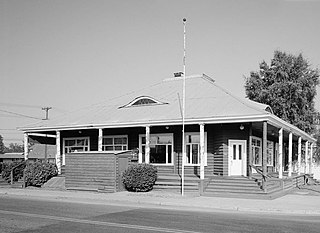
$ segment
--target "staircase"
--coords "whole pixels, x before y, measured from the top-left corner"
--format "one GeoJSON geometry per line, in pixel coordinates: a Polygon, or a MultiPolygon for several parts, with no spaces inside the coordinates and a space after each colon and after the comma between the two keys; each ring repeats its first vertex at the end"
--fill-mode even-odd
{"type": "MultiPolygon", "coordinates": [[[[164,191],[174,193],[181,193],[181,187],[182,187],[181,183],[181,179],[180,175],[176,174],[164,175],[166,174],[159,174],[156,182],[152,189],[155,191],[164,191]]],[[[199,178],[196,176],[186,176],[184,180],[184,192],[189,195],[199,195],[199,178]]]]}
{"type": "Polygon", "coordinates": [[[262,183],[261,179],[250,179],[246,177],[225,177],[213,176],[208,182],[204,192],[204,196],[209,196],[232,197],[241,198],[264,199],[273,199],[282,196],[286,194],[285,190],[281,186],[280,180],[268,181],[266,185],[266,192],[262,188],[262,183]]]}

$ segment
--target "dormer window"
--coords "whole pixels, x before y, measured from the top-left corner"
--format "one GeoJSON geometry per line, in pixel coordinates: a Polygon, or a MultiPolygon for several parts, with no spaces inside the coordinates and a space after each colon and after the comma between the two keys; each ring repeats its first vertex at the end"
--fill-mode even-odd
{"type": "Polygon", "coordinates": [[[156,104],[157,104],[157,102],[149,98],[143,98],[141,99],[140,99],[134,102],[131,106],[147,105],[156,104]]]}
{"type": "Polygon", "coordinates": [[[141,96],[128,103],[128,104],[121,107],[120,108],[128,107],[145,106],[159,105],[166,104],[166,103],[161,102],[151,97],[145,96],[141,96]]]}

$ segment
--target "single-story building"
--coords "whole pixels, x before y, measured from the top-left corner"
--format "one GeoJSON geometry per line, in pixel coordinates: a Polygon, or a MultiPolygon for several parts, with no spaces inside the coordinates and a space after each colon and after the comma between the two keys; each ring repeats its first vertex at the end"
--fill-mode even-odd
{"type": "MultiPolygon", "coordinates": [[[[68,170],[75,169],[71,181],[93,166],[90,175],[103,169],[104,164],[102,161],[113,155],[121,154],[127,151],[137,150],[137,163],[149,163],[157,166],[159,174],[186,176],[197,176],[203,190],[205,179],[213,179],[217,177],[241,177],[248,178],[258,174],[265,178],[270,174],[276,174],[277,178],[290,177],[294,174],[310,173],[311,156],[316,140],[307,133],[274,115],[270,106],[235,96],[220,86],[211,78],[204,74],[185,77],[185,118],[182,117],[183,95],[183,77],[170,78],[151,86],[72,112],[53,119],[42,121],[36,124],[21,128],[25,136],[25,149],[30,137],[42,143],[56,145],[56,162],[60,172],[62,166],[66,166],[66,186],[68,182],[68,170]],[[295,158],[299,168],[302,160],[306,161],[307,169],[294,171],[292,165],[295,158]],[[85,166],[77,170],[79,160],[84,162],[85,166]],[[186,152],[182,162],[182,151],[186,152]],[[183,151],[183,138],[185,146],[183,151]],[[99,161],[93,161],[99,157],[99,161]]],[[[98,182],[98,177],[88,179],[89,183],[98,182]]],[[[25,159],[29,158],[26,148],[25,153],[25,159]]]]}
{"type": "MultiPolygon", "coordinates": [[[[28,160],[30,161],[43,160],[47,159],[48,162],[55,163],[56,153],[56,147],[55,145],[39,144],[34,144],[30,149],[28,153],[28,160]]],[[[11,152],[13,153],[8,153],[0,154],[0,162],[22,161],[25,159],[24,153],[22,152],[11,152]]]]}

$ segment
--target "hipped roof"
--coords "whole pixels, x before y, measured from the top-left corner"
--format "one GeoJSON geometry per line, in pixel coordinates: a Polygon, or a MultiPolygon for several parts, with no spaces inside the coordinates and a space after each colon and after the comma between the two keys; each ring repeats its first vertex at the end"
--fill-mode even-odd
{"type": "MultiPolygon", "coordinates": [[[[145,88],[96,104],[86,107],[50,120],[42,121],[35,124],[20,129],[27,132],[37,131],[64,130],[70,129],[87,128],[130,127],[148,125],[166,125],[181,124],[182,120],[182,103],[183,77],[178,77],[165,80],[145,88]],[[156,101],[158,104],[135,106],[130,104],[139,97],[145,97],[156,101]]],[[[205,75],[186,76],[185,119],[185,124],[206,123],[227,123],[238,122],[271,121],[273,125],[281,127],[285,126],[289,131],[293,129],[306,137],[311,138],[308,134],[289,124],[273,115],[271,108],[267,105],[255,102],[245,98],[240,98],[235,96],[220,86],[212,79],[205,75]]]]}

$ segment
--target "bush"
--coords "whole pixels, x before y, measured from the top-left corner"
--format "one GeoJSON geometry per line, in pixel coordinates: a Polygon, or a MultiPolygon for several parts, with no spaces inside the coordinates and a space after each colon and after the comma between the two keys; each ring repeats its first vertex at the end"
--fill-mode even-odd
{"type": "Polygon", "coordinates": [[[55,164],[46,162],[37,161],[33,163],[28,163],[28,164],[25,171],[26,181],[26,185],[29,186],[34,186],[39,187],[46,182],[51,178],[58,175],[58,170],[55,164]]]}
{"type": "Polygon", "coordinates": [[[154,184],[155,184],[157,177],[157,169],[153,165],[147,164],[131,164],[125,171],[122,175],[122,180],[125,186],[125,187],[128,191],[139,192],[146,192],[152,190],[154,184]]]}
{"type": "Polygon", "coordinates": [[[3,162],[1,166],[2,166],[1,170],[1,174],[4,179],[8,182],[10,183],[11,179],[11,172],[12,168],[16,167],[15,169],[14,170],[13,177],[13,181],[17,181],[21,178],[23,177],[23,171],[26,166],[27,162],[25,161],[15,161],[11,162],[3,162]],[[21,165],[19,166],[17,165],[21,165]]]}

